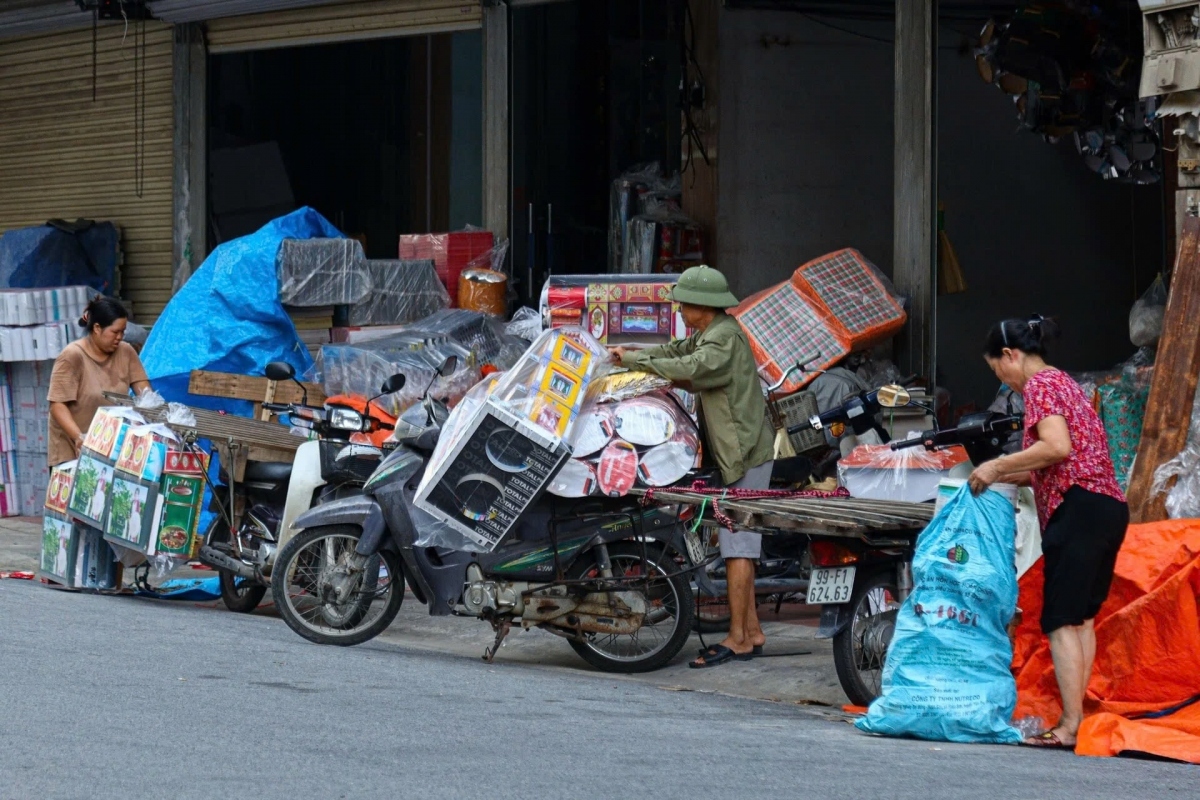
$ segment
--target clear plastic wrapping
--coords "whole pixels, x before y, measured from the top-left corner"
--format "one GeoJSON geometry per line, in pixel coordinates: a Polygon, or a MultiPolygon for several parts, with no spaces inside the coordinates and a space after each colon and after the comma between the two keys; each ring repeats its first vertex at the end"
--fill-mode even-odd
{"type": "Polygon", "coordinates": [[[681,211],[676,203],[669,201],[655,201],[647,204],[646,210],[629,221],[619,272],[625,274],[682,273],[686,268],[704,263],[704,228],[681,211]]]}
{"type": "Polygon", "coordinates": [[[366,267],[372,288],[370,294],[350,309],[349,322],[351,326],[390,325],[412,323],[449,307],[451,297],[438,277],[432,260],[366,260],[366,267]]]}
{"type": "Polygon", "coordinates": [[[1155,345],[1162,333],[1163,320],[1168,295],[1161,273],[1146,291],[1134,304],[1130,312],[1129,319],[1130,340],[1137,347],[1146,347],[1155,345]]]}
{"type": "Polygon", "coordinates": [[[477,385],[450,414],[415,495],[415,505],[437,521],[421,531],[421,546],[461,547],[464,536],[476,549],[491,550],[499,544],[557,473],[569,454],[568,442],[582,410],[593,401],[597,382],[611,368],[605,349],[596,340],[579,331],[565,332],[543,331],[508,372],[477,385]]]}
{"type": "Polygon", "coordinates": [[[970,462],[965,451],[960,446],[931,451],[918,446],[893,451],[888,445],[865,445],[857,447],[838,462],[838,482],[856,498],[913,502],[928,502],[937,498],[939,482],[944,479],[961,477],[962,467],[969,469],[970,462]]]}
{"type": "MultiPolygon", "coordinates": [[[[452,306],[457,306],[458,282],[460,274],[478,258],[494,248],[494,235],[489,231],[465,230],[457,232],[436,234],[411,234],[399,236],[399,258],[406,260],[433,260],[439,278],[448,290],[452,306]]],[[[492,266],[491,257],[483,266],[492,266]]]]}
{"type": "Polygon", "coordinates": [[[317,307],[359,303],[372,291],[372,285],[361,243],[353,239],[318,238],[314,239],[283,239],[279,247],[276,260],[280,302],[286,305],[305,307],[317,307]]]}
{"type": "Polygon", "coordinates": [[[1167,492],[1166,505],[1168,517],[1172,519],[1191,518],[1200,518],[1200,391],[1196,391],[1186,446],[1177,456],[1155,469],[1152,492],[1154,496],[1167,492]],[[1171,479],[1176,480],[1171,486],[1171,479]]]}
{"type": "Polygon", "coordinates": [[[541,314],[534,309],[527,307],[521,307],[514,314],[505,327],[505,334],[531,343],[543,331],[543,324],[541,314]]]}

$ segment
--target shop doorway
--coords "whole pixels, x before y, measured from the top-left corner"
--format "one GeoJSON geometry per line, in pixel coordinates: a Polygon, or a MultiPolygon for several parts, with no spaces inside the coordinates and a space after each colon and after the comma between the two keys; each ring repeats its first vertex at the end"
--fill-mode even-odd
{"type": "Polygon", "coordinates": [[[208,218],[210,247],[253,231],[276,216],[306,205],[315,208],[346,234],[361,239],[370,258],[396,258],[400,234],[456,229],[482,223],[482,35],[476,31],[211,55],[208,82],[208,218]]]}
{"type": "Polygon", "coordinates": [[[667,173],[679,170],[681,129],[679,107],[683,4],[674,0],[600,0],[593,2],[560,2],[511,9],[511,91],[513,268],[525,298],[536,297],[547,275],[602,273],[606,271],[610,182],[633,165],[657,161],[667,173]]]}

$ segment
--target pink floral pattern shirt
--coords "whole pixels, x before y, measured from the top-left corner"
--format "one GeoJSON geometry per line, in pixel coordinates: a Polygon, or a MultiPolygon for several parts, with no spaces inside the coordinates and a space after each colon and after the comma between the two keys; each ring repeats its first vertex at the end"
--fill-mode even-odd
{"type": "Polygon", "coordinates": [[[1125,498],[1117,482],[1104,427],[1097,413],[1079,385],[1064,372],[1053,368],[1042,370],[1029,379],[1024,389],[1025,410],[1023,447],[1028,448],[1038,440],[1036,425],[1050,416],[1061,416],[1066,420],[1072,447],[1071,452],[1063,462],[1032,472],[1032,483],[1041,525],[1044,529],[1070,487],[1078,486],[1088,491],[1109,496],[1123,502],[1125,498]]]}

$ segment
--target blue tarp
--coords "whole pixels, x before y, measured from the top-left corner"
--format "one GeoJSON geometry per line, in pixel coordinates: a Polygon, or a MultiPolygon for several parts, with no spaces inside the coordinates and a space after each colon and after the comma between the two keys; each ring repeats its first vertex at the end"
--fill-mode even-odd
{"type": "Polygon", "coordinates": [[[220,598],[219,577],[200,579],[176,579],[170,580],[161,585],[156,591],[139,590],[136,595],[144,597],[201,602],[208,601],[220,598]]]}
{"type": "Polygon", "coordinates": [[[1014,508],[1007,498],[992,489],[976,496],[964,485],[919,536],[913,561],[914,588],[898,613],[882,676],[882,695],[872,703],[866,716],[855,723],[858,729],[873,733],[951,742],[1018,743],[1022,737],[1010,724],[1017,697],[1015,680],[1011,672],[1012,648],[1006,629],[1016,607],[1017,585],[1014,563],[1016,529],[1014,508]]]}
{"type": "Polygon", "coordinates": [[[154,387],[168,400],[249,416],[250,402],[191,395],[187,390],[191,370],[202,369],[248,375],[262,375],[267,362],[285,360],[301,375],[312,367],[312,359],[298,337],[294,326],[280,302],[275,255],[283,239],[342,238],[342,234],[315,210],[306,207],[272,221],[255,233],[220,245],[171,300],[158,319],[140,356],[154,387]]]}
{"type": "Polygon", "coordinates": [[[10,230],[0,236],[0,288],[32,288],[85,285],[107,294],[113,294],[113,288],[119,240],[118,231],[112,223],[99,222],[77,233],[70,233],[48,225],[10,230]]]}

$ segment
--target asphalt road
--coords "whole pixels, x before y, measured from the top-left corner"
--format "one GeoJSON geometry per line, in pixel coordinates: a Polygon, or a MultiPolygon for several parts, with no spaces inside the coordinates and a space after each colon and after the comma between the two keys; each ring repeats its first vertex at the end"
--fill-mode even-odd
{"type": "Polygon", "coordinates": [[[160,601],[62,593],[25,581],[3,580],[0,591],[0,798],[160,797],[175,798],[512,797],[581,797],[948,798],[1192,798],[1200,794],[1200,768],[1158,761],[1078,758],[1071,754],[1010,747],[953,745],[870,737],[800,707],[693,693],[521,664],[486,665],[476,660],[373,643],[350,649],[319,647],[298,638],[279,619],[235,615],[160,601]]]}

